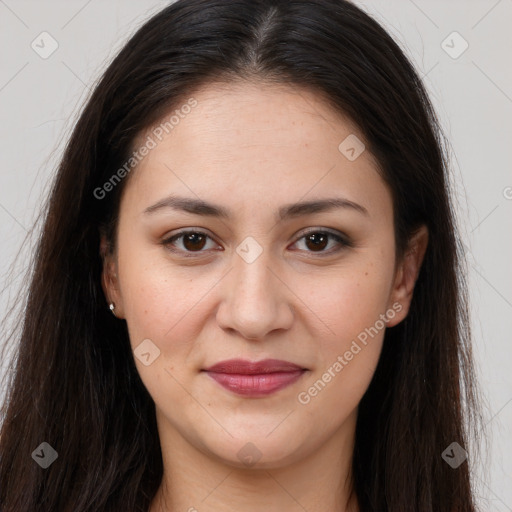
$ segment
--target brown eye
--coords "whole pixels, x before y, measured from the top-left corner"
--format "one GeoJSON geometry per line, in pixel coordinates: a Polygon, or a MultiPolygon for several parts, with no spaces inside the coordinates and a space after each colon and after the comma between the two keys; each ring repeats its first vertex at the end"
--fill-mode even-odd
{"type": "Polygon", "coordinates": [[[173,252],[193,253],[196,252],[205,252],[203,250],[207,244],[208,239],[212,240],[207,234],[199,231],[183,231],[161,242],[173,252]],[[181,240],[181,243],[176,243],[181,240]]]}
{"type": "Polygon", "coordinates": [[[183,235],[183,244],[186,249],[191,251],[200,250],[204,247],[206,240],[205,235],[198,233],[191,233],[183,235]]]}
{"type": "Polygon", "coordinates": [[[329,237],[330,235],[323,233],[319,232],[319,233],[308,234],[305,238],[305,242],[307,247],[313,251],[322,250],[327,246],[329,237]]]}
{"type": "Polygon", "coordinates": [[[337,252],[345,247],[351,247],[352,245],[348,239],[339,234],[328,231],[317,230],[315,231],[310,231],[300,238],[296,243],[298,243],[303,240],[306,248],[305,251],[308,252],[323,254],[331,254],[337,252]],[[334,246],[334,250],[326,250],[327,246],[331,248],[334,246]],[[335,248],[337,244],[338,248],[335,248]]]}

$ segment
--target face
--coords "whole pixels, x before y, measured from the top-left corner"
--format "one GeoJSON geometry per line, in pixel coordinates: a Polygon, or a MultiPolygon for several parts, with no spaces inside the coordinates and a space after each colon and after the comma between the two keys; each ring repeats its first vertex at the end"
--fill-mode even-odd
{"type": "Polygon", "coordinates": [[[137,369],[156,406],[160,434],[232,465],[274,467],[297,462],[353,430],[358,404],[370,382],[380,355],[385,330],[405,318],[423,249],[401,262],[396,262],[391,193],[377,171],[377,162],[362,145],[364,138],[355,126],[309,91],[259,84],[211,84],[194,93],[190,109],[179,104],[162,122],[179,110],[168,133],[160,128],[140,135],[133,148],[151,147],[129,177],[121,201],[116,250],[105,261],[103,283],[107,297],[116,303],[115,315],[126,320],[137,369]],[[234,359],[254,362],[281,360],[258,367],[236,363],[205,372],[215,364],[234,359]]]}

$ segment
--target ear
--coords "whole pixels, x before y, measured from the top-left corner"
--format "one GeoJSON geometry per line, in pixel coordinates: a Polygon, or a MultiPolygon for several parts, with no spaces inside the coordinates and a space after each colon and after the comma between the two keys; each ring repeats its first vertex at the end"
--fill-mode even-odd
{"type": "Polygon", "coordinates": [[[390,296],[389,308],[394,304],[400,304],[401,308],[394,308],[397,312],[393,319],[389,319],[387,323],[387,327],[392,327],[402,321],[408,314],[416,281],[418,277],[428,243],[428,228],[423,224],[413,235],[410,239],[405,253],[396,270],[393,286],[390,296]]]}
{"type": "Polygon", "coordinates": [[[100,254],[103,264],[101,279],[101,283],[104,294],[107,301],[107,304],[114,303],[115,307],[114,315],[119,318],[124,318],[123,306],[117,273],[117,263],[114,252],[111,249],[105,235],[101,233],[100,240],[100,254]]]}

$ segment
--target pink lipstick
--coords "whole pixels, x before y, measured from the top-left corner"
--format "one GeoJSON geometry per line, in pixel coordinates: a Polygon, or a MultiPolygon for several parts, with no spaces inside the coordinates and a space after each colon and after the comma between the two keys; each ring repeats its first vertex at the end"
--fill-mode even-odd
{"type": "Polygon", "coordinates": [[[255,397],[268,395],[286,387],[298,380],[307,370],[293,363],[281,360],[270,359],[254,362],[238,359],[232,359],[220,362],[204,370],[209,376],[226,389],[240,395],[255,397]]]}

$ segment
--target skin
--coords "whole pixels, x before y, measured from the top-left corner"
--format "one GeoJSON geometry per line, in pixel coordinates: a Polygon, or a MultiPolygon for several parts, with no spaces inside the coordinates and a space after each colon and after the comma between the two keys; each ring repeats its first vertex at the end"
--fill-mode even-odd
{"type": "MultiPolygon", "coordinates": [[[[339,151],[338,146],[350,133],[365,141],[358,128],[310,91],[262,83],[234,82],[205,85],[192,96],[199,102],[141,162],[130,175],[121,200],[117,242],[113,253],[104,255],[103,286],[107,300],[115,302],[115,316],[126,320],[133,350],[146,338],[159,348],[161,354],[147,367],[135,356],[136,367],[155,404],[164,464],[164,479],[149,511],[324,511],[357,511],[357,501],[349,498],[357,407],[371,380],[380,354],[385,330],[405,319],[428,239],[425,226],[414,235],[404,258],[396,260],[391,193],[377,171],[377,162],[367,150],[352,162],[339,151]],[[284,359],[309,369],[297,382],[264,398],[243,397],[226,390],[200,370],[230,357],[257,361],[267,358],[284,359]],[[147,213],[143,211],[171,194],[204,200],[230,209],[233,218],[221,219],[163,208],[147,213]],[[276,210],[287,203],[340,196],[366,208],[366,215],[353,208],[340,208],[277,221],[276,210]],[[350,361],[332,376],[332,366],[365,329],[375,325],[383,313],[387,322],[350,361]],[[308,228],[325,229],[347,235],[353,246],[342,246],[331,237],[318,249],[304,237],[308,228]],[[250,264],[235,251],[248,235],[256,240],[263,252],[250,264]],[[203,231],[210,237],[188,245],[182,236],[166,247],[161,242],[185,228],[203,231]],[[332,379],[305,404],[297,400],[330,368],[332,379]],[[250,466],[236,454],[250,441],[249,452],[262,457],[250,466]]],[[[142,146],[150,130],[135,141],[134,148],[142,146]]]]}

